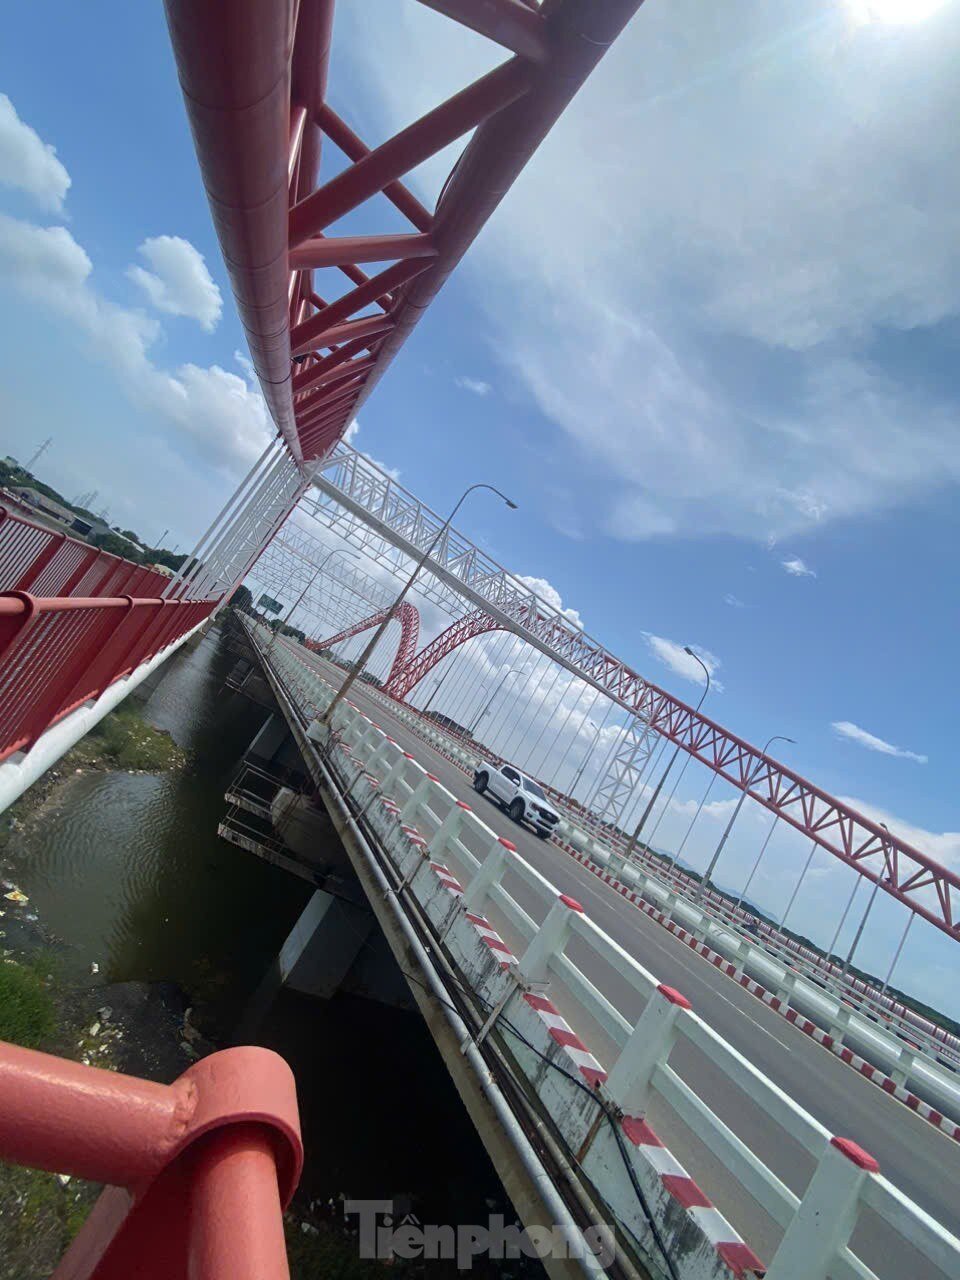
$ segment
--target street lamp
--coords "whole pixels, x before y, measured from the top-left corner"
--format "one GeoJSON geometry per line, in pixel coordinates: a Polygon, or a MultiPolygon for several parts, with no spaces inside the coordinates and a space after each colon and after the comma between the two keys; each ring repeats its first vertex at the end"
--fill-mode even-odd
{"type": "MultiPolygon", "coordinates": [[[[695,896],[696,902],[701,899],[707,886],[733,826],[746,799],[748,789],[759,775],[762,768],[762,758],[757,767],[748,779],[745,787],[716,848],[695,896]]],[[[761,752],[761,757],[765,756],[772,742],[779,740],[795,745],[795,739],[782,735],[773,735],[768,740],[761,752]]]]}
{"type": "MultiPolygon", "coordinates": [[[[580,781],[581,777],[597,743],[604,726],[602,721],[601,724],[596,727],[593,739],[588,749],[585,753],[578,768],[568,791],[571,797],[580,781]]],[[[593,721],[588,722],[593,728],[593,721]]]]}
{"type": "MultiPolygon", "coordinates": [[[[625,861],[629,862],[633,855],[641,832],[661,792],[663,786],[677,758],[681,748],[678,743],[646,807],[637,824],[631,837],[624,856],[625,861]]],[[[684,652],[698,662],[705,675],[705,686],[695,710],[695,714],[699,712],[709,691],[711,678],[709,669],[703,661],[690,646],[684,646],[684,652]]]]}
{"type": "Polygon", "coordinates": [[[355,558],[357,554],[354,550],[346,548],[335,548],[328,553],[317,567],[297,599],[288,611],[285,618],[279,623],[268,647],[267,654],[271,652],[277,636],[290,619],[303,600],[307,593],[313,586],[317,578],[332,558],[338,554],[355,558]]]}
{"type": "Polygon", "coordinates": [[[494,700],[500,691],[507,678],[511,675],[523,671],[525,668],[514,668],[508,670],[500,680],[484,706],[468,730],[471,736],[487,713],[494,700]]]}
{"type": "Polygon", "coordinates": [[[399,607],[410,590],[421,570],[450,526],[454,517],[469,494],[478,489],[486,489],[496,494],[511,509],[517,509],[517,504],[494,486],[484,483],[475,483],[466,489],[431,542],[423,553],[406,583],[402,588],[381,624],[337,692],[324,714],[319,718],[323,725],[331,725],[333,714],[338,704],[345,696],[358,676],[362,673],[373,651],[399,607]]]}

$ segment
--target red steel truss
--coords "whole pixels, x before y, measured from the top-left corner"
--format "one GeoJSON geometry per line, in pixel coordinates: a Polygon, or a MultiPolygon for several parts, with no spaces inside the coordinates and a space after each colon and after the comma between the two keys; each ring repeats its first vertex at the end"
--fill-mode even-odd
{"type": "Polygon", "coordinates": [[[234,0],[230,7],[210,0],[165,0],[169,27],[207,195],[252,357],[271,415],[297,462],[327,454],[544,137],[642,1],[633,0],[485,0],[423,0],[429,7],[485,36],[510,54],[503,63],[382,143],[369,147],[326,99],[334,0],[234,0]],[[430,210],[402,183],[404,176],[444,147],[473,133],[430,210]],[[381,195],[402,215],[409,229],[401,234],[350,235],[330,228],[381,195]],[[331,177],[321,177],[321,152],[327,139],[349,162],[331,177]],[[379,264],[371,276],[361,264],[379,264]]]}
{"type": "MultiPolygon", "coordinates": [[[[401,630],[399,646],[386,683],[386,688],[397,679],[414,658],[419,638],[420,617],[417,608],[409,602],[402,602],[395,614],[395,620],[400,623],[401,630]]],[[[335,635],[322,641],[308,640],[305,647],[317,652],[379,625],[389,616],[393,606],[377,612],[335,635]]]]}

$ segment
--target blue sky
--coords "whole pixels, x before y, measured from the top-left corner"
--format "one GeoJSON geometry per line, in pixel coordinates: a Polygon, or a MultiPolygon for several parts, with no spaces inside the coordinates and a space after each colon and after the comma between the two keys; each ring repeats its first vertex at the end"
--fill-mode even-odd
{"type": "MultiPolygon", "coordinates": [[[[693,0],[649,1],[540,151],[363,412],[358,442],[440,510],[475,478],[499,483],[521,504],[516,514],[477,499],[463,526],[513,570],[546,579],[613,650],[680,695],[698,695],[670,645],[694,644],[716,664],[711,713],[754,742],[779,731],[797,739],[788,759],[834,793],[853,799],[958,868],[960,832],[955,770],[958,503],[960,246],[957,134],[960,2],[926,0],[926,20],[902,23],[906,0],[826,0],[803,9],[740,0],[711,15],[693,0]]],[[[240,335],[197,170],[160,6],[104,3],[95,18],[73,5],[42,3],[7,14],[0,67],[0,369],[0,448],[24,459],[47,434],[55,438],[41,471],[70,497],[96,486],[114,522],[184,545],[200,531],[265,439],[266,415],[240,357],[240,335]]],[[[379,140],[500,59],[491,48],[420,5],[340,4],[331,87],[332,101],[367,140],[379,140]]],[[[903,965],[934,992],[953,955],[927,928],[903,965]]],[[[434,195],[448,155],[412,176],[425,196],[434,195]]],[[[872,943],[882,965],[888,927],[872,943]]]]}

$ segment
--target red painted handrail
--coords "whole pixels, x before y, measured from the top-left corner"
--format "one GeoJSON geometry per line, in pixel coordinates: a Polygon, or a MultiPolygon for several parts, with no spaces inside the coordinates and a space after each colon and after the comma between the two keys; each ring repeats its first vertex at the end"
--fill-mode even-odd
{"type": "Polygon", "coordinates": [[[189,1276],[193,1280],[289,1280],[281,1217],[299,1181],[303,1160],[294,1078],[284,1060],[266,1048],[232,1048],[202,1060],[169,1086],[82,1065],[0,1042],[0,1159],[108,1184],[53,1275],[53,1280],[157,1280],[189,1276]]]}
{"type": "Polygon", "coordinates": [[[116,596],[127,593],[139,597],[161,595],[171,580],[156,570],[111,554],[62,532],[58,533],[10,511],[6,506],[0,505],[0,591],[28,591],[40,596],[116,596]]]}
{"type": "Polygon", "coordinates": [[[19,750],[28,750],[46,730],[84,702],[97,698],[113,683],[133,671],[202,622],[214,608],[216,600],[185,600],[122,596],[41,598],[26,592],[0,594],[0,762],[19,750]]]}

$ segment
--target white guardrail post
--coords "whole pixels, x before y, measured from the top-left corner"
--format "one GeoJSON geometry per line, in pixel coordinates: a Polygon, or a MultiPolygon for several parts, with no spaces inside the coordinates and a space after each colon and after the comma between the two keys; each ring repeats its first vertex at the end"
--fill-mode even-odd
{"type": "Polygon", "coordinates": [[[403,805],[400,812],[400,820],[404,823],[410,823],[414,822],[420,809],[427,799],[433,784],[439,781],[433,774],[424,773],[415,787],[412,793],[403,805]]]}
{"type": "Polygon", "coordinates": [[[667,1062],[677,1035],[677,1018],[692,1007],[684,995],[661,983],[642,1012],[629,1039],[614,1063],[604,1087],[609,1098],[628,1115],[643,1116],[646,1112],[651,1081],[656,1070],[667,1062]]]}
{"type": "Polygon", "coordinates": [[[464,890],[463,902],[466,909],[481,914],[487,898],[494,887],[498,885],[505,869],[509,855],[517,855],[516,846],[505,838],[492,834],[492,838],[488,851],[479,868],[464,890]]]}
{"type": "Polygon", "coordinates": [[[788,1227],[767,1271],[766,1280],[825,1280],[840,1251],[845,1248],[856,1223],[865,1182],[879,1173],[879,1165],[873,1157],[849,1139],[833,1137],[821,1157],[798,1208],[788,1227]]]}
{"type": "Polygon", "coordinates": [[[572,914],[583,914],[583,907],[574,898],[561,893],[548,913],[540,928],[519,958],[518,975],[522,981],[532,984],[541,984],[547,982],[552,959],[562,952],[572,932],[572,914]]]}
{"type": "Polygon", "coordinates": [[[428,850],[431,856],[438,857],[444,854],[449,844],[453,844],[458,840],[464,822],[472,810],[464,801],[456,800],[442,821],[433,838],[429,841],[428,850]]]}

